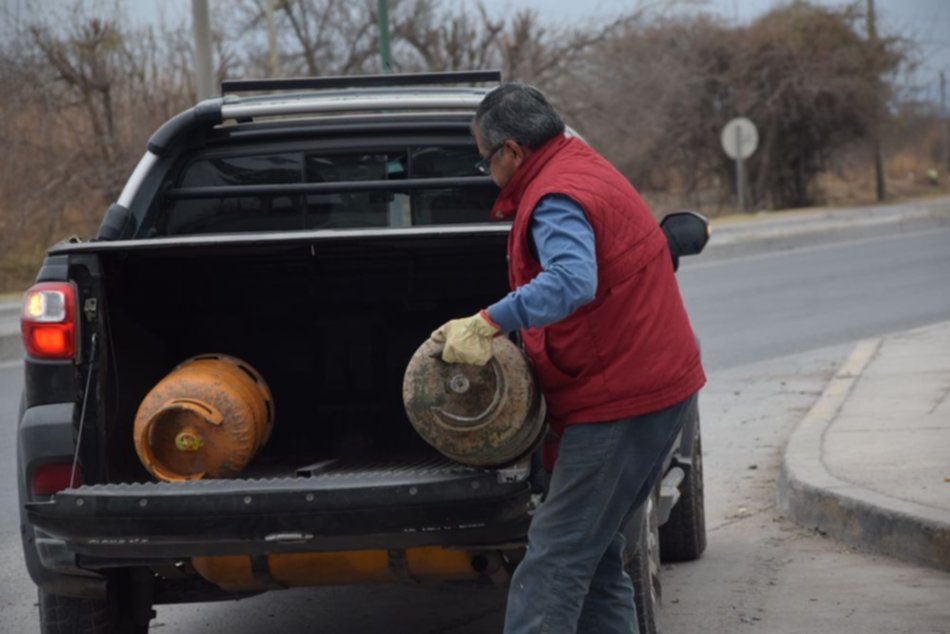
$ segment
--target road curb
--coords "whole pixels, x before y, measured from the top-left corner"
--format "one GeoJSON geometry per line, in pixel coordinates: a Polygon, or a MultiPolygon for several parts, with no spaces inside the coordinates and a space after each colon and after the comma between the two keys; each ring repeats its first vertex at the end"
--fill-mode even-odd
{"type": "Polygon", "coordinates": [[[712,220],[712,234],[703,254],[706,260],[757,253],[782,251],[806,245],[817,245],[857,239],[867,239],[894,234],[934,230],[950,226],[950,198],[935,199],[874,208],[852,208],[816,211],[791,215],[765,216],[747,221],[724,221],[712,220]]]}
{"type": "Polygon", "coordinates": [[[877,353],[881,343],[880,338],[860,342],[829,382],[821,396],[792,434],[785,449],[778,482],[778,502],[785,515],[805,527],[817,529],[851,545],[950,572],[950,523],[945,514],[923,505],[886,496],[836,478],[827,470],[822,459],[822,442],[826,431],[837,415],[862,373],[877,353]]]}

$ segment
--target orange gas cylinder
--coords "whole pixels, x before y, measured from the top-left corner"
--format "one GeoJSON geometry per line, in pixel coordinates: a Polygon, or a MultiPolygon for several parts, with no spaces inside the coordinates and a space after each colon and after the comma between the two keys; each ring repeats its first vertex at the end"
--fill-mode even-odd
{"type": "Polygon", "coordinates": [[[271,393],[265,381],[255,369],[239,359],[221,354],[209,354],[191,358],[179,365],[153,388],[140,405],[134,424],[133,436],[135,448],[142,463],[151,474],[160,480],[173,481],[233,477],[241,471],[267,442],[273,426],[274,410],[271,393]]]}

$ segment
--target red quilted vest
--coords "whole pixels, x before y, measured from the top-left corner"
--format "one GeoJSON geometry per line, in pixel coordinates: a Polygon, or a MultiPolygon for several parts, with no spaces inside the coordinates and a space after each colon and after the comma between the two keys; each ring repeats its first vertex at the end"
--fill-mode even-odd
{"type": "Polygon", "coordinates": [[[700,389],[705,381],[699,350],[678,289],[665,236],[636,190],[612,165],[579,139],[559,135],[531,154],[500,193],[491,211],[495,219],[514,218],[508,244],[510,286],[513,290],[530,282],[542,269],[531,249],[529,226],[532,213],[541,198],[552,193],[568,196],[582,207],[595,233],[598,285],[595,299],[558,323],[522,331],[525,349],[535,368],[546,400],[551,429],[559,434],[567,424],[603,422],[658,411],[679,402],[700,389]]]}

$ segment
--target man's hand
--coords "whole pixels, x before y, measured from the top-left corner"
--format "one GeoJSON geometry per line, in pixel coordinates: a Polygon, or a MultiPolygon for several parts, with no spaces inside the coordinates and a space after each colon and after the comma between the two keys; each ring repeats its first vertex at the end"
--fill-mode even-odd
{"type": "Polygon", "coordinates": [[[452,320],[442,325],[431,334],[431,339],[437,343],[445,343],[442,355],[442,360],[448,363],[465,363],[482,366],[489,362],[492,356],[492,339],[500,332],[500,328],[492,322],[484,310],[477,314],[470,317],[452,320]]]}

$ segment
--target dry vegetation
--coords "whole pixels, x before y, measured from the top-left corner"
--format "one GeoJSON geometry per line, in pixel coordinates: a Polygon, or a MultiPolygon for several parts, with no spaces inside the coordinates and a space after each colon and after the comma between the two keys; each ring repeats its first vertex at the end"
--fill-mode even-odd
{"type": "MultiPolygon", "coordinates": [[[[800,2],[774,10],[750,25],[735,28],[711,17],[667,12],[645,5],[608,21],[559,26],[530,11],[493,16],[482,5],[434,0],[389,0],[393,62],[396,71],[501,68],[505,78],[531,82],[546,91],[575,128],[617,164],[659,211],[691,205],[714,215],[734,205],[733,166],[719,148],[719,131],[729,119],[741,115],[753,119],[760,129],[760,147],[749,163],[749,189],[753,207],[771,209],[822,203],[865,203],[873,200],[873,173],[868,140],[872,131],[881,129],[888,158],[888,185],[893,195],[915,194],[941,187],[928,173],[940,160],[939,121],[934,110],[896,95],[896,75],[912,58],[906,41],[882,37],[872,46],[864,35],[862,15],[854,9],[832,10],[800,2]]],[[[1,14],[0,65],[0,137],[6,149],[0,170],[0,292],[25,286],[31,278],[46,246],[70,234],[93,235],[105,208],[113,202],[151,132],[167,118],[193,103],[191,32],[186,24],[141,29],[123,25],[120,0],[103,0],[96,4],[78,2],[58,13],[1,14]]],[[[289,76],[379,72],[376,0],[277,0],[278,74],[289,76]]],[[[262,77],[270,74],[263,0],[212,3],[217,77],[262,77]]]]}

